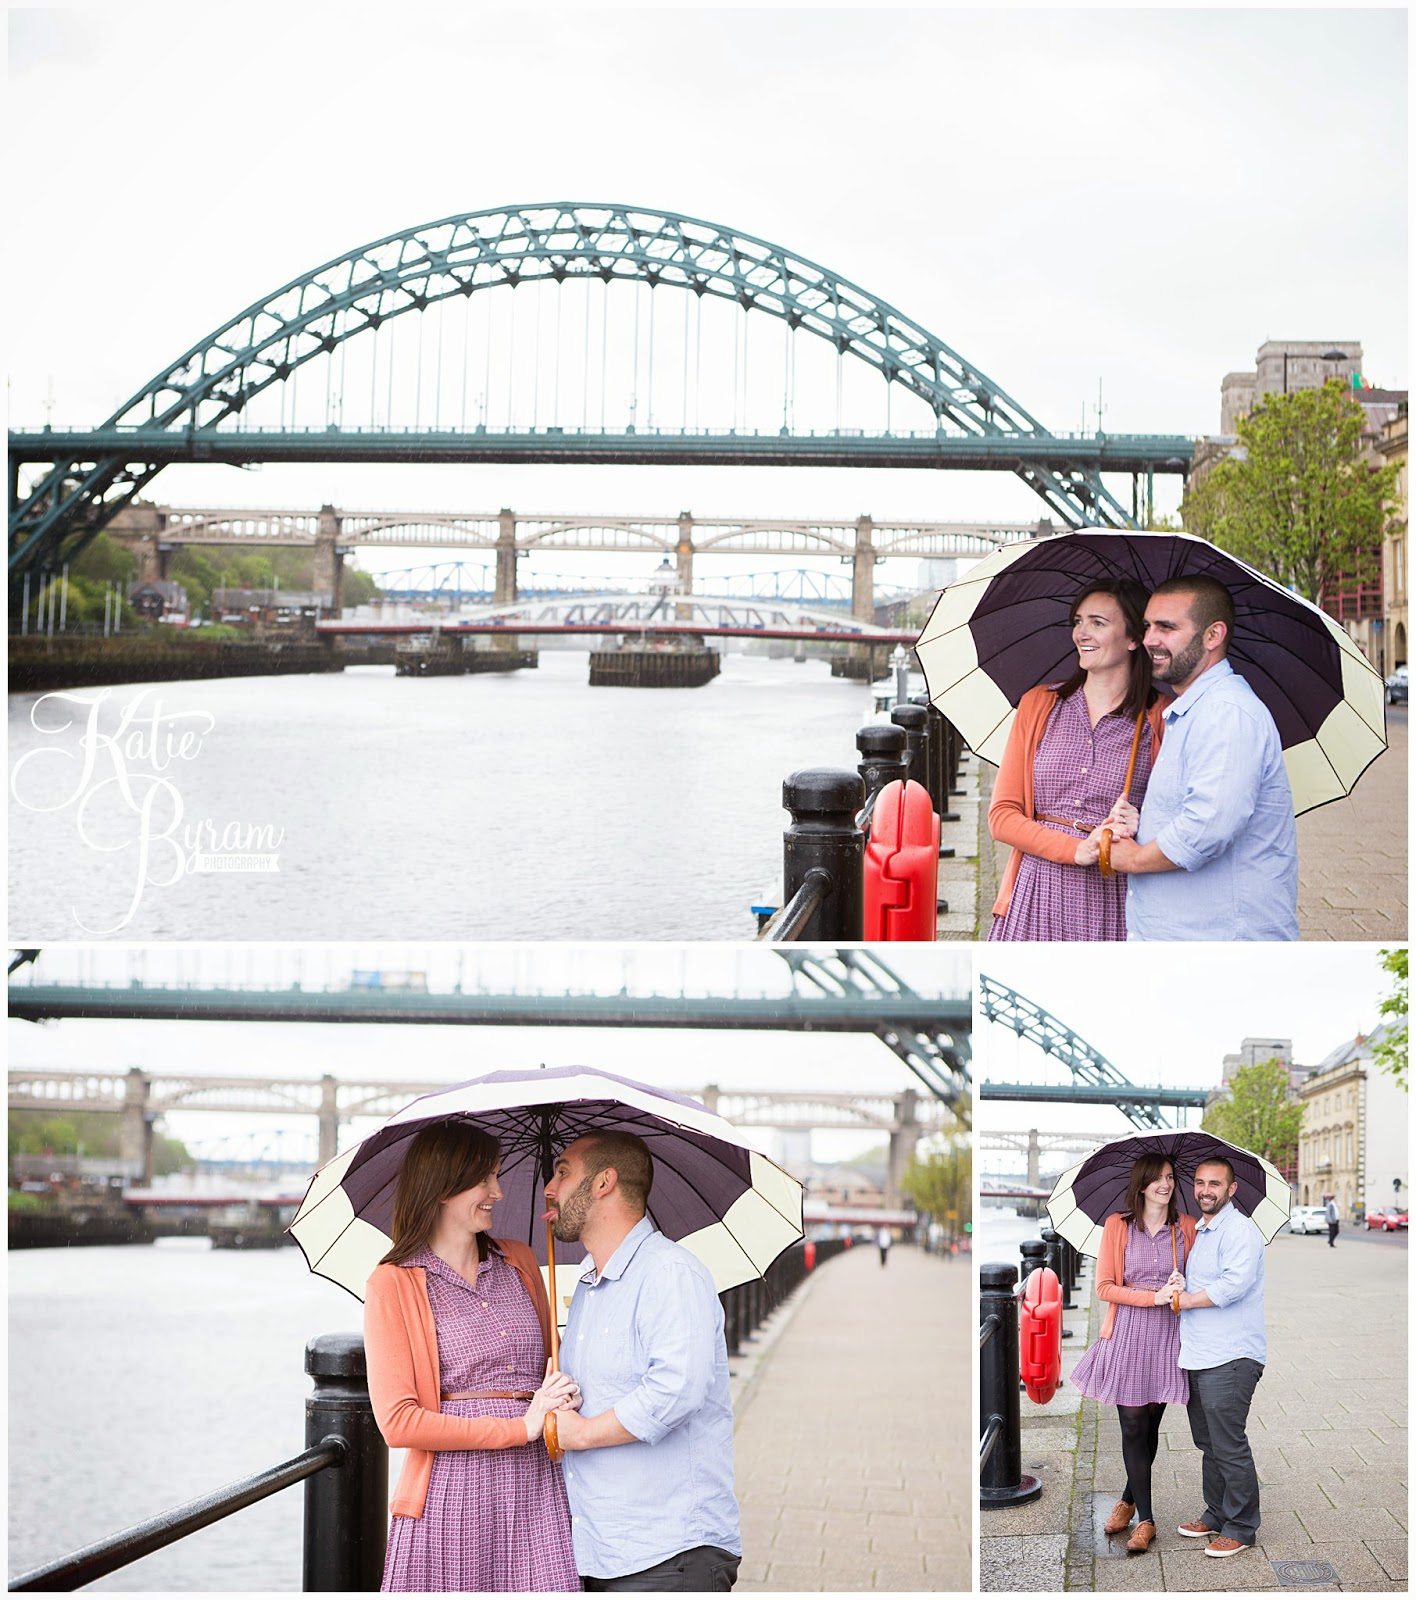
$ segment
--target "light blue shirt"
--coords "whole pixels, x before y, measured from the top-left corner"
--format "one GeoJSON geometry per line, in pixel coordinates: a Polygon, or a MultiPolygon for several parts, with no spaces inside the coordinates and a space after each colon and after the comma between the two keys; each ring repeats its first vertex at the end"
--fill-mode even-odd
{"type": "Polygon", "coordinates": [[[1137,843],[1153,842],[1181,870],[1130,875],[1127,886],[1126,917],[1129,940],[1297,940],[1297,839],[1290,788],[1274,719],[1244,679],[1222,658],[1163,710],[1165,732],[1141,808],[1137,843]]]}
{"type": "Polygon", "coordinates": [[[713,1545],[741,1555],[738,1506],[733,1491],[733,1427],[723,1314],[710,1271],[687,1250],[656,1232],[646,1217],[629,1232],[597,1279],[592,1259],[575,1288],[562,1345],[561,1362],[582,1388],[582,1414],[589,1419],[612,1407],[620,1423],[641,1442],[568,1453],[563,1461],[577,1567],[584,1577],[611,1578],[639,1572],[696,1546],[713,1545]]]}
{"type": "Polygon", "coordinates": [[[1190,1370],[1211,1368],[1245,1357],[1266,1365],[1266,1339],[1264,1325],[1264,1242],[1257,1225],[1230,1202],[1211,1218],[1201,1218],[1186,1264],[1185,1281],[1187,1292],[1205,1291],[1214,1306],[1181,1310],[1179,1367],[1190,1370]]]}

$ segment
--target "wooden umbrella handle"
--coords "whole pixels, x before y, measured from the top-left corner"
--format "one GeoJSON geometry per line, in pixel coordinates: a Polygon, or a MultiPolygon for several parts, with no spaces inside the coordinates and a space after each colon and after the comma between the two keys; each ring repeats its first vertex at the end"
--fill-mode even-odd
{"type": "MultiPolygon", "coordinates": [[[[1129,799],[1142,731],[1146,717],[1146,708],[1142,707],[1137,716],[1126,776],[1121,799],[1129,799]]],[[[1099,848],[1098,866],[1103,877],[1110,878],[1115,875],[1111,865],[1112,829],[1106,828],[1102,832],[1098,842],[1099,848]]]]}
{"type": "MultiPolygon", "coordinates": [[[[1176,1234],[1176,1226],[1172,1223],[1172,1260],[1173,1270],[1178,1271],[1178,1252],[1176,1234]]],[[[1179,1315],[1180,1311],[1178,1290],[1172,1294],[1171,1307],[1173,1314],[1179,1315]]]]}
{"type": "MultiPolygon", "coordinates": [[[[547,1252],[548,1256],[550,1367],[552,1373],[559,1372],[559,1338],[553,1222],[547,1219],[547,1252]]],[[[543,1436],[550,1459],[557,1462],[563,1459],[565,1452],[559,1444],[557,1427],[554,1412],[548,1412],[544,1418],[543,1436]]]]}

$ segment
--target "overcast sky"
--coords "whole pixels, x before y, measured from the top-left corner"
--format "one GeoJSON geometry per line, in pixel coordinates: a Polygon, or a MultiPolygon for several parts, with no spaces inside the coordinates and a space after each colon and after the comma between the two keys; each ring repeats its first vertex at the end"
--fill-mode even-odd
{"type": "MultiPolygon", "coordinates": [[[[1220,381],[1270,339],[1360,340],[1376,384],[1406,386],[1406,18],[1403,10],[976,11],[795,8],[528,11],[422,7],[405,20],[378,9],[297,7],[219,8],[11,11],[9,116],[12,171],[25,175],[10,262],[12,420],[92,425],[232,314],[307,270],[368,240],[455,213],[544,200],[607,200],[682,212],[774,241],[885,298],[959,351],[1053,430],[1096,427],[1099,384],[1107,430],[1200,433],[1218,429],[1220,381]]],[[[1043,506],[1009,474],[484,466],[455,468],[168,468],[152,493],[177,504],[397,506],[718,515],[1036,518],[1043,506]]],[[[753,380],[780,390],[779,368],[753,380]]]]}
{"type": "MultiPolygon", "coordinates": [[[[40,1025],[13,1020],[7,1023],[11,1067],[197,1073],[313,1079],[328,1071],[340,1077],[460,1081],[492,1070],[587,1064],[666,1088],[697,1092],[712,1082],[723,1088],[894,1092],[922,1085],[888,1047],[872,1036],[779,1031],[355,1026],[176,1022],[64,1021],[40,1025]]],[[[778,954],[763,947],[657,946],[475,946],[392,944],[383,946],[73,947],[44,950],[35,973],[52,981],[256,986],[297,981],[308,987],[344,987],[353,968],[425,972],[431,987],[546,992],[788,994],[790,973],[778,954]]],[[[903,947],[883,953],[885,964],[916,992],[953,997],[968,993],[970,951],[903,947]]],[[[166,1131],[178,1138],[201,1141],[281,1126],[280,1120],[211,1113],[170,1115],[166,1131]]],[[[813,1146],[818,1159],[843,1159],[881,1141],[873,1135],[823,1132],[813,1146]]],[[[284,1123],[313,1133],[313,1119],[300,1117],[284,1123]]],[[[352,1138],[368,1130],[356,1123],[352,1138]]],[[[769,1151],[770,1133],[758,1142],[769,1151]]]]}
{"type": "MultiPolygon", "coordinates": [[[[1370,1033],[1381,1020],[1377,1007],[1392,981],[1379,966],[1376,947],[1337,943],[1286,945],[1172,945],[1159,952],[1151,945],[1120,945],[1099,952],[1084,945],[992,945],[978,948],[978,970],[1033,1001],[1095,1048],[1134,1083],[1210,1088],[1220,1083],[1224,1054],[1240,1051],[1243,1038],[1291,1038],[1295,1062],[1312,1067],[1359,1032],[1370,1033]]],[[[979,1019],[974,1043],[976,1080],[1041,1084],[1069,1083],[1069,1071],[1003,1024],[979,1019]]],[[[1112,1138],[1134,1130],[1115,1108],[983,1101],[976,1108],[975,1129],[1095,1131],[1112,1138]]]]}

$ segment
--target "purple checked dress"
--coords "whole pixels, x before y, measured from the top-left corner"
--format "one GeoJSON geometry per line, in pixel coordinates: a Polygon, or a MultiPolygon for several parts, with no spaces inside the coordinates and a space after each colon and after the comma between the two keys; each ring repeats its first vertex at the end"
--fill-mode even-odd
{"type": "MultiPolygon", "coordinates": [[[[1077,842],[1105,819],[1123,788],[1135,727],[1134,718],[1113,711],[1092,727],[1083,690],[1057,703],[1034,756],[1034,813],[1042,825],[1077,842]],[[1081,825],[1073,828],[1043,818],[1063,818],[1081,825]]],[[[993,919],[989,940],[1068,941],[1125,940],[1125,875],[1103,878],[1098,867],[1059,864],[1024,853],[1006,915],[993,919]]],[[[1129,801],[1140,809],[1153,760],[1151,729],[1148,722],[1143,727],[1129,801]]]]}
{"type": "MultiPolygon", "coordinates": [[[[1095,1340],[1074,1369],[1071,1380],[1081,1394],[1106,1404],[1132,1406],[1160,1403],[1186,1404],[1189,1395],[1187,1374],[1179,1367],[1180,1319],[1169,1306],[1135,1306],[1118,1303],[1111,1338],[1095,1340]]],[[[1172,1236],[1168,1225],[1152,1236],[1134,1222],[1128,1227],[1124,1267],[1125,1287],[1156,1290],[1163,1286],[1172,1272],[1172,1236]]],[[[1184,1269],[1187,1251],[1183,1234],[1177,1228],[1174,1244],[1180,1270],[1184,1269]]]]}
{"type": "MultiPolygon", "coordinates": [[[[405,1592],[555,1592],[581,1589],[573,1554],[568,1503],[560,1469],[539,1440],[520,1448],[436,1451],[422,1517],[393,1516],[381,1589],[405,1592]]],[[[426,1285],[436,1327],[442,1392],[489,1390],[534,1391],[544,1376],[541,1327],[517,1270],[496,1254],[480,1264],[474,1287],[427,1249],[406,1263],[426,1269],[426,1285]]],[[[470,1417],[520,1417],[528,1409],[524,1401],[492,1399],[442,1401],[442,1414],[470,1417]]]]}

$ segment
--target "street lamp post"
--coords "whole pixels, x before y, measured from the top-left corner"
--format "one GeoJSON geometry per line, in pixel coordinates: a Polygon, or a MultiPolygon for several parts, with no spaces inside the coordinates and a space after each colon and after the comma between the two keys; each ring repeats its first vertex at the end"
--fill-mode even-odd
{"type": "MultiPolygon", "coordinates": [[[[1348,359],[1347,352],[1335,349],[1330,349],[1322,354],[1319,359],[1326,362],[1348,359]]],[[[1288,376],[1289,352],[1285,349],[1283,353],[1283,392],[1286,396],[1289,392],[1288,376]]]]}

